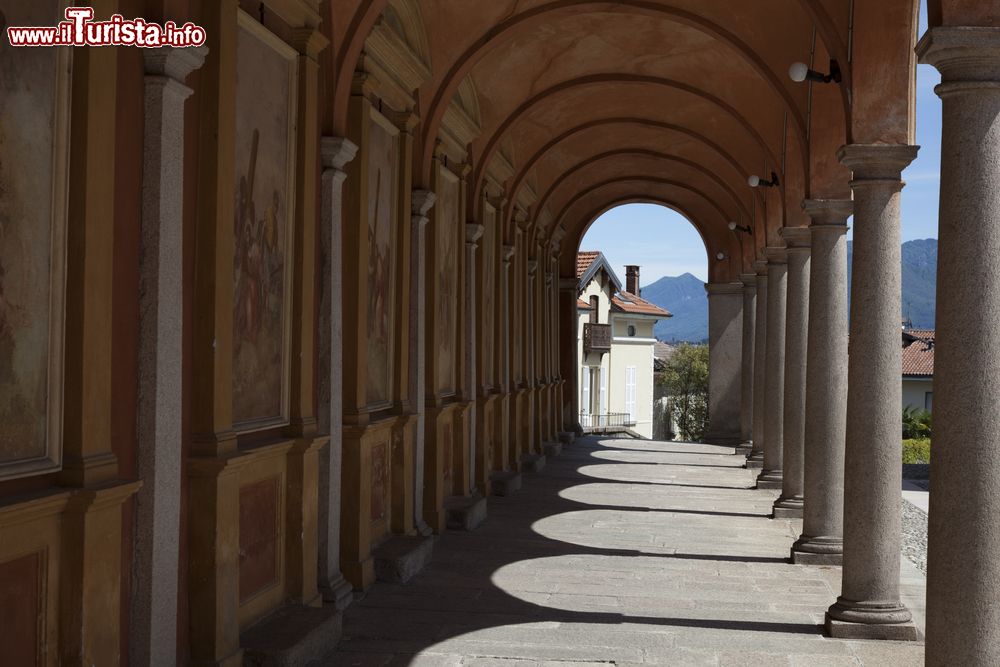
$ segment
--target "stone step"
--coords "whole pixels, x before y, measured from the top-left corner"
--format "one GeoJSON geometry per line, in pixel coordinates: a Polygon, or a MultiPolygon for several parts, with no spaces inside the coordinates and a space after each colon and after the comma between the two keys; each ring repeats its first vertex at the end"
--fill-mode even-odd
{"type": "Polygon", "coordinates": [[[546,464],[546,458],[544,455],[524,454],[520,460],[520,471],[523,473],[532,473],[541,472],[544,468],[546,464]]]}
{"type": "Polygon", "coordinates": [[[319,659],[333,651],[342,635],[342,616],[334,605],[319,607],[294,606],[282,609],[251,627],[241,637],[241,645],[244,650],[243,665],[250,667],[301,667],[319,659]]]}
{"type": "Polygon", "coordinates": [[[520,490],[522,483],[522,474],[510,471],[506,472],[498,472],[491,473],[490,478],[492,489],[492,494],[498,496],[509,496],[520,490]]]}
{"type": "Polygon", "coordinates": [[[455,496],[447,498],[444,503],[447,520],[447,528],[455,530],[472,531],[479,527],[485,520],[487,516],[487,500],[478,493],[470,497],[460,496],[455,496]]]}
{"type": "Polygon", "coordinates": [[[373,552],[373,556],[376,579],[384,582],[405,584],[423,569],[431,561],[433,550],[434,540],[432,536],[397,536],[391,538],[376,548],[373,552]]]}
{"type": "Polygon", "coordinates": [[[562,453],[562,442],[543,442],[542,448],[546,458],[556,458],[562,453]]]}

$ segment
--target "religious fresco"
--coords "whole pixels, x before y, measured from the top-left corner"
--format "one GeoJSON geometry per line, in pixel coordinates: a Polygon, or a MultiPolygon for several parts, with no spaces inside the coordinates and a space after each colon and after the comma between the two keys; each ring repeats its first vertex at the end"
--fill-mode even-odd
{"type": "Polygon", "coordinates": [[[284,422],[287,418],[289,321],[291,279],[289,275],[294,196],[294,157],[296,57],[293,51],[242,12],[237,40],[235,217],[234,222],[233,419],[238,428],[251,428],[284,422]]]}
{"type": "MultiPolygon", "coordinates": [[[[61,460],[61,425],[65,268],[66,198],[70,49],[12,49],[4,39],[0,46],[0,425],[0,479],[57,470],[61,460]]],[[[61,3],[54,0],[11,4],[5,8],[5,21],[11,25],[46,25],[62,14],[61,3]]]]}
{"type": "Polygon", "coordinates": [[[436,368],[439,393],[452,393],[455,389],[455,369],[457,322],[458,276],[458,244],[456,236],[462,229],[459,207],[460,191],[458,178],[445,167],[441,167],[440,190],[436,206],[435,230],[437,247],[436,262],[438,268],[434,287],[437,307],[435,316],[436,338],[436,368]]]}
{"type": "Polygon", "coordinates": [[[370,197],[368,212],[368,240],[369,248],[368,271],[367,348],[368,374],[367,399],[369,404],[387,403],[390,398],[392,350],[391,345],[393,299],[393,232],[397,217],[398,170],[398,131],[380,114],[374,111],[369,134],[368,192],[370,197]]]}

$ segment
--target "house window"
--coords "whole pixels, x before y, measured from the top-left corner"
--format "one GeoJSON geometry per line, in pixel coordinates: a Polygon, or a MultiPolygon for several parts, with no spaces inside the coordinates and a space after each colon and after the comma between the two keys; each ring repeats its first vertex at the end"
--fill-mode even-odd
{"type": "Polygon", "coordinates": [[[928,411],[932,411],[932,402],[933,392],[925,392],[924,409],[928,411]]]}
{"type": "Polygon", "coordinates": [[[629,337],[635,337],[636,333],[636,327],[632,324],[628,325],[627,332],[629,337]]]}
{"type": "Polygon", "coordinates": [[[591,412],[590,399],[591,370],[588,366],[583,366],[581,376],[581,413],[588,416],[591,412]]]}
{"type": "Polygon", "coordinates": [[[599,298],[596,294],[590,297],[590,305],[591,309],[590,316],[590,324],[597,324],[599,321],[599,312],[598,308],[599,304],[599,298]]]}
{"type": "Polygon", "coordinates": [[[636,366],[630,366],[625,368],[625,410],[629,416],[629,423],[634,424],[636,420],[636,366]]]}

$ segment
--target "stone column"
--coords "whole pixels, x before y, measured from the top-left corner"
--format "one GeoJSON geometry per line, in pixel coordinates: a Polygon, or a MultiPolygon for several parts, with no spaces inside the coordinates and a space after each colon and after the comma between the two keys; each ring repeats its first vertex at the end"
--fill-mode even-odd
{"type": "Polygon", "coordinates": [[[743,287],[742,332],[741,395],[741,406],[740,429],[741,443],[737,453],[748,454],[752,453],[754,402],[756,310],[757,277],[755,273],[747,273],[740,276],[743,287]]]}
{"type": "Polygon", "coordinates": [[[767,263],[767,324],[765,370],[764,450],[763,469],[757,480],[757,489],[782,489],[784,401],[784,383],[787,264],[786,249],[782,247],[768,247],[766,251],[767,263]]]}
{"type": "Polygon", "coordinates": [[[319,587],[325,599],[343,610],[352,600],[352,587],[345,579],[340,568],[341,483],[343,435],[343,327],[342,290],[343,285],[342,230],[342,188],[346,175],[344,168],[356,155],[358,147],[348,139],[337,137],[322,137],[320,149],[322,166],[321,185],[320,236],[321,260],[318,350],[320,370],[317,383],[319,408],[317,418],[319,432],[330,434],[329,444],[320,453],[318,521],[319,587]]]}
{"type": "Polygon", "coordinates": [[[847,403],[848,327],[846,221],[854,208],[851,200],[808,200],[803,203],[804,210],[811,218],[811,244],[804,446],[804,485],[803,532],[790,551],[795,564],[841,565],[843,549],[844,455],[847,403]]]}
{"type": "Polygon", "coordinates": [[[917,639],[910,613],[900,602],[899,589],[901,525],[901,334],[900,193],[902,188],[901,171],[916,157],[917,147],[904,145],[847,145],[840,150],[838,157],[854,173],[854,245],[848,376],[848,396],[845,465],[844,550],[841,597],[828,610],[826,628],[830,636],[852,638],[917,639]]]}
{"type": "Polygon", "coordinates": [[[805,227],[785,227],[780,230],[787,247],[787,268],[784,385],[782,495],[774,502],[773,513],[774,518],[801,518],[803,505],[803,450],[806,385],[806,360],[809,278],[810,266],[809,229],[805,227]]]}
{"type": "Polygon", "coordinates": [[[735,445],[740,442],[740,427],[742,340],[743,327],[742,308],[743,304],[742,293],[743,289],[741,283],[715,283],[704,286],[708,294],[709,309],[709,425],[703,441],[714,444],[735,445]]]}
{"type": "Polygon", "coordinates": [[[995,420],[1000,412],[1000,354],[995,337],[1000,316],[1000,167],[1000,27],[936,27],[928,31],[917,47],[921,62],[934,65],[943,76],[936,90],[943,103],[936,335],[935,345],[933,469],[929,539],[926,639],[926,665],[1000,665],[1000,559],[1000,487],[1000,437],[995,420]]]}
{"type": "Polygon", "coordinates": [[[755,399],[753,405],[752,449],[745,466],[749,469],[759,469],[763,467],[764,447],[764,426],[767,400],[766,387],[766,345],[768,286],[766,261],[759,260],[754,263],[756,279],[756,302],[755,313],[753,390],[755,399]]]}
{"type": "Polygon", "coordinates": [[[178,49],[161,48],[143,51],[145,75],[142,205],[139,275],[138,431],[137,472],[143,483],[136,496],[129,658],[133,664],[176,665],[178,572],[180,530],[182,417],[183,237],[184,105],[193,91],[183,83],[188,73],[202,66],[207,48],[178,49]]]}
{"type": "Polygon", "coordinates": [[[511,467],[511,447],[515,435],[512,428],[512,407],[514,385],[513,378],[513,358],[511,348],[514,329],[511,319],[513,317],[510,300],[511,292],[511,268],[515,252],[515,245],[503,245],[501,255],[500,294],[500,324],[498,329],[500,350],[500,375],[499,379],[502,394],[500,447],[502,447],[503,471],[507,471],[511,467]]]}
{"type": "Polygon", "coordinates": [[[427,370],[425,337],[426,333],[426,227],[429,220],[428,213],[436,201],[436,194],[426,190],[414,190],[411,196],[411,262],[412,274],[409,279],[410,293],[410,347],[409,351],[412,367],[409,392],[417,415],[417,424],[414,447],[414,527],[421,536],[430,536],[433,532],[423,516],[425,463],[426,375],[427,370]]]}
{"type": "MultiPolygon", "coordinates": [[[[467,409],[468,448],[467,457],[470,494],[476,493],[476,452],[477,442],[476,433],[477,403],[476,347],[478,343],[477,323],[476,253],[478,242],[484,232],[484,225],[468,221],[465,226],[465,306],[463,316],[465,320],[465,379],[464,400],[470,403],[467,409]]],[[[480,444],[485,447],[485,443],[480,444]]]]}

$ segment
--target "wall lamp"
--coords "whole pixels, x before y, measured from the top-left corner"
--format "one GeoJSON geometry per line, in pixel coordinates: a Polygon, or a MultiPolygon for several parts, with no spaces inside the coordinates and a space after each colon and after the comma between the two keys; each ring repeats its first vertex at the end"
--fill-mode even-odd
{"type": "Polygon", "coordinates": [[[718,261],[723,261],[729,258],[725,253],[720,251],[715,256],[718,261]]]}
{"type": "Polygon", "coordinates": [[[842,74],[839,65],[836,60],[830,60],[830,73],[826,74],[810,69],[805,63],[799,62],[794,63],[790,66],[788,74],[792,81],[799,83],[806,81],[825,83],[835,82],[840,84],[842,80],[842,74]]]}
{"type": "Polygon", "coordinates": [[[753,236],[753,229],[748,225],[740,225],[734,221],[730,221],[728,225],[729,230],[734,232],[738,230],[739,231],[753,236]]]}
{"type": "Polygon", "coordinates": [[[770,180],[765,180],[756,175],[750,175],[747,181],[750,187],[754,188],[759,187],[775,187],[779,185],[779,180],[777,174],[772,171],[770,180]]]}

